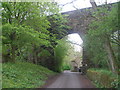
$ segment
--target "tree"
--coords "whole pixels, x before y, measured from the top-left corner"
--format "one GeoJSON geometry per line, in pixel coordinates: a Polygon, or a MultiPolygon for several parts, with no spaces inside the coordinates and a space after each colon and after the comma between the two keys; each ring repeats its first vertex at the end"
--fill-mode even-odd
{"type": "Polygon", "coordinates": [[[62,39],[58,41],[58,44],[55,48],[55,60],[56,62],[55,63],[56,71],[61,72],[62,71],[63,63],[64,65],[64,60],[65,56],[67,56],[69,48],[71,48],[70,42],[69,44],[67,41],[68,37],[67,36],[62,39]]]}
{"type": "MultiPolygon", "coordinates": [[[[117,60],[114,54],[115,54],[115,53],[111,44],[112,44],[111,40],[111,38],[112,40],[111,35],[119,30],[118,27],[117,11],[117,5],[114,5],[111,9],[113,10],[109,11],[111,10],[108,10],[108,8],[104,8],[104,11],[102,7],[101,10],[99,7],[99,12],[98,10],[94,16],[95,18],[94,22],[93,20],[91,25],[90,23],[90,27],[88,28],[90,28],[88,32],[88,36],[87,37],[91,38],[87,40],[91,40],[90,44],[92,45],[87,45],[91,48],[92,52],[94,52],[97,50],[93,49],[97,47],[98,49],[96,49],[100,52],[97,54],[101,54],[100,50],[99,48],[103,48],[103,49],[106,53],[108,57],[108,61],[105,61],[109,64],[108,65],[111,69],[113,73],[116,73],[118,68],[117,60]],[[93,47],[94,46],[96,47],[93,47]]],[[[96,57],[98,56],[93,56],[96,57]]],[[[99,59],[98,57],[97,59],[99,59]]]]}
{"type": "Polygon", "coordinates": [[[16,56],[15,51],[23,47],[24,45],[31,44],[37,45],[42,44],[42,39],[38,37],[42,35],[43,34],[41,34],[36,31],[35,31],[32,29],[26,26],[26,27],[19,26],[15,26],[10,24],[5,24],[5,26],[4,24],[2,28],[3,32],[3,38],[4,36],[3,41],[3,48],[7,48],[6,52],[8,49],[11,53],[11,59],[14,63],[15,62],[15,58],[16,56]]]}
{"type": "Polygon", "coordinates": [[[2,20],[3,28],[2,26],[3,32],[2,38],[3,40],[2,44],[3,46],[3,53],[2,53],[4,60],[2,61],[6,62],[10,61],[12,62],[16,62],[17,60],[22,61],[26,61],[31,62],[36,64],[40,64],[50,69],[55,70],[55,68],[50,66],[54,66],[55,62],[54,53],[54,49],[57,44],[57,41],[62,38],[67,33],[64,31],[65,27],[63,24],[64,24],[66,20],[65,20],[61,14],[59,14],[59,10],[60,10],[56,2],[43,2],[45,3],[39,2],[2,2],[2,20]],[[56,26],[57,27],[53,27],[53,21],[56,26]],[[50,17],[53,17],[52,21],[50,21],[50,17]],[[58,33],[59,34],[63,34],[60,36],[61,38],[60,39],[58,33]],[[51,30],[52,28],[52,32],[51,30]]]}
{"type": "MultiPolygon", "coordinates": [[[[9,55],[10,57],[14,57],[14,59],[12,58],[13,61],[15,61],[15,53],[16,55],[19,50],[19,53],[24,51],[25,54],[27,49],[27,48],[34,50],[33,52],[36,53],[41,50],[37,50],[36,52],[36,48],[37,48],[41,49],[39,47],[43,46],[43,45],[47,47],[51,45],[49,41],[49,31],[47,30],[50,26],[48,25],[50,24],[48,20],[47,19],[47,15],[51,14],[56,13],[58,12],[58,8],[56,4],[57,3],[45,3],[21,2],[3,2],[2,4],[3,10],[2,10],[3,30],[3,47],[9,47],[3,51],[5,52],[4,54],[6,55],[2,55],[6,57],[7,51],[9,51],[9,55]],[[23,49],[24,46],[26,49],[23,49]],[[45,8],[46,6],[46,10],[45,8]],[[26,47],[27,46],[29,47],[26,47]]],[[[35,55],[34,53],[33,55],[35,55]]]]}

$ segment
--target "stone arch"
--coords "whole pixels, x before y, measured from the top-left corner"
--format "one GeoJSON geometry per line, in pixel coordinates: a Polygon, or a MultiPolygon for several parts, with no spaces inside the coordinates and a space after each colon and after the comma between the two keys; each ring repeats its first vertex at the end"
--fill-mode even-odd
{"type": "Polygon", "coordinates": [[[88,26],[92,19],[93,21],[94,18],[92,16],[93,9],[91,8],[86,8],[84,9],[76,10],[63,13],[62,12],[63,16],[65,14],[69,15],[66,17],[68,20],[68,21],[67,25],[71,27],[71,29],[67,30],[68,34],[78,33],[82,39],[83,41],[83,63],[89,64],[87,62],[88,60],[86,50],[84,47],[85,36],[86,32],[87,34],[88,26]]]}
{"type": "MultiPolygon", "coordinates": [[[[92,7],[80,9],[66,12],[62,13],[64,15],[68,15],[65,17],[69,20],[68,21],[67,25],[71,27],[71,29],[67,30],[68,34],[77,33],[79,34],[83,41],[83,63],[88,63],[89,59],[88,57],[86,48],[84,46],[85,36],[87,33],[89,29],[88,26],[91,22],[91,21],[95,19],[92,14],[93,14],[93,12],[97,11],[99,7],[100,8],[106,7],[106,5],[102,5],[98,6],[94,3],[96,2],[91,2],[92,6],[92,7]]],[[[112,6],[116,3],[111,3],[113,4],[109,4],[107,5],[108,9],[109,10],[111,10],[109,9],[113,7],[112,6]]]]}

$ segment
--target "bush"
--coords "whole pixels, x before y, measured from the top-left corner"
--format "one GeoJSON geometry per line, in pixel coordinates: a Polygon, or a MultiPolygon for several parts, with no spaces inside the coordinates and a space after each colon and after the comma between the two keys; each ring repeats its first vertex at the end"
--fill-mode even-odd
{"type": "Polygon", "coordinates": [[[56,74],[52,71],[50,71],[50,70],[39,65],[31,64],[33,63],[21,62],[17,62],[15,63],[5,63],[1,66],[3,66],[2,69],[2,84],[3,86],[1,87],[6,88],[35,88],[39,87],[45,83],[45,81],[49,75],[51,75],[56,74]]]}
{"type": "Polygon", "coordinates": [[[119,85],[120,81],[118,77],[118,75],[116,75],[111,72],[106,70],[94,69],[88,69],[87,71],[87,75],[90,79],[91,81],[92,79],[93,83],[97,86],[95,87],[102,88],[118,88],[118,83],[119,85]]]}
{"type": "Polygon", "coordinates": [[[63,70],[70,70],[70,65],[63,65],[63,70]]]}

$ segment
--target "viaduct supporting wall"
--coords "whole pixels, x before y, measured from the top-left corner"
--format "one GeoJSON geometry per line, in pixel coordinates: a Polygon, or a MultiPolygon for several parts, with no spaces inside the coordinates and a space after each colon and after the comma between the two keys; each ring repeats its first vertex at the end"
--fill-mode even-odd
{"type": "MultiPolygon", "coordinates": [[[[77,10],[66,12],[61,14],[65,15],[63,14],[69,15],[67,17],[68,21],[67,25],[71,27],[71,29],[67,30],[68,32],[68,34],[77,33],[80,35],[83,41],[83,46],[84,46],[85,37],[85,33],[86,35],[88,30],[89,30],[88,26],[94,18],[92,14],[95,12],[96,12],[97,8],[96,7],[96,11],[94,7],[90,7],[90,8],[79,9],[77,10]]],[[[83,58],[83,62],[87,63],[89,58],[88,59],[87,52],[87,51],[85,47],[83,47],[83,58]]],[[[109,11],[110,9],[113,5],[115,3],[111,4],[110,3],[107,7],[109,11]]],[[[102,6],[97,6],[101,8],[102,7],[106,8],[105,7],[107,6],[104,5],[100,5],[102,6]]]]}

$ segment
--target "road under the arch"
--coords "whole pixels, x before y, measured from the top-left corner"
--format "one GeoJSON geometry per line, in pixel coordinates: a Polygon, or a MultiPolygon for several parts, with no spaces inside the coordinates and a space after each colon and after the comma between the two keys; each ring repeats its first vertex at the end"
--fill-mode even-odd
{"type": "Polygon", "coordinates": [[[82,75],[78,72],[75,72],[65,71],[54,80],[50,83],[49,84],[48,86],[47,84],[45,88],[95,88],[95,87],[88,78],[84,75],[82,75]]]}

